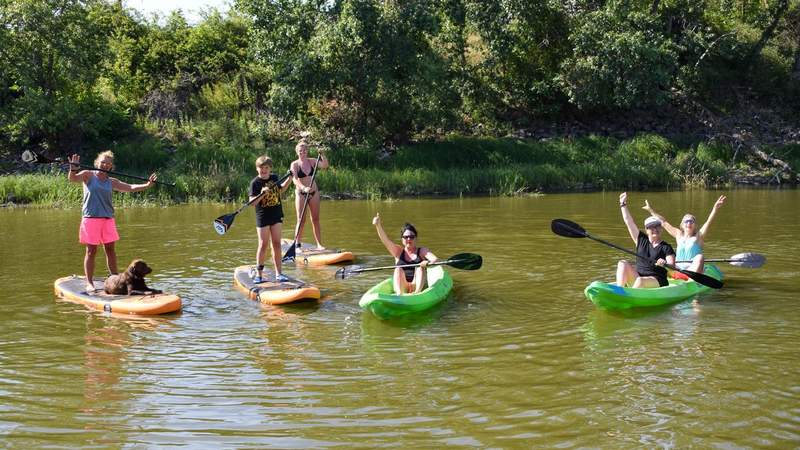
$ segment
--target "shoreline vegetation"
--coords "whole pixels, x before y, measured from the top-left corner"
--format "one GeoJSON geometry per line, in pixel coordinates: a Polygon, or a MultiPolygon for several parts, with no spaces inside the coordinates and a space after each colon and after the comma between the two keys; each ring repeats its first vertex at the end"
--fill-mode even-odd
{"type": "MultiPolygon", "coordinates": [[[[514,196],[562,192],[580,192],[604,190],[671,190],[698,187],[730,187],[734,185],[796,186],[796,175],[737,151],[728,145],[701,142],[684,147],[658,134],[642,134],[629,139],[593,135],[579,138],[475,138],[453,137],[431,142],[402,146],[378,153],[367,146],[328,148],[332,169],[319,172],[318,179],[325,198],[332,199],[385,199],[420,196],[514,196]]],[[[278,169],[285,167],[295,158],[292,141],[265,144],[261,142],[233,146],[203,145],[188,140],[171,147],[164,139],[140,138],[116,147],[116,164],[122,172],[145,176],[152,170],[158,171],[160,179],[175,183],[175,188],[160,186],[132,196],[114,196],[119,205],[163,205],[204,202],[244,202],[256,156],[269,153],[278,169]]],[[[81,186],[67,181],[64,167],[55,164],[36,167],[20,165],[22,172],[0,177],[0,198],[4,206],[24,205],[67,208],[79,207],[82,193],[81,186]]],[[[782,151],[772,150],[794,165],[800,163],[800,146],[785,146],[782,151]]]]}
{"type": "Polygon", "coordinates": [[[155,171],[175,188],[160,187],[115,201],[158,205],[206,201],[243,202],[256,157],[267,152],[281,169],[295,158],[293,147],[302,134],[310,134],[311,146],[328,146],[332,168],[318,175],[322,193],[328,197],[377,199],[423,195],[526,195],[545,192],[600,190],[682,189],[688,186],[797,185],[800,154],[800,0],[765,2],[494,2],[459,0],[443,2],[329,1],[273,2],[237,0],[225,14],[211,8],[198,23],[189,24],[179,10],[162,17],[146,17],[116,0],[8,0],[0,5],[0,205],[78,206],[82,187],[67,183],[62,167],[23,164],[18,155],[31,150],[55,160],[78,152],[87,162],[105,148],[115,152],[115,166],[122,172],[143,176],[155,171]]]}

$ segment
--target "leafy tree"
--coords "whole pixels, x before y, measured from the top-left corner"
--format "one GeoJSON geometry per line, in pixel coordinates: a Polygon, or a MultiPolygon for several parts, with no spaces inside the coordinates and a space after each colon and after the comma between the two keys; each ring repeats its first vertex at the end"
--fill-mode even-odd
{"type": "Polygon", "coordinates": [[[106,36],[108,31],[104,19],[110,12],[108,4],[99,0],[13,0],[0,3],[0,26],[3,30],[3,48],[0,58],[1,75],[6,93],[3,98],[2,134],[7,134],[10,140],[19,145],[33,145],[44,143],[54,147],[79,145],[87,135],[96,135],[100,130],[95,127],[104,121],[93,115],[102,101],[93,94],[92,88],[100,73],[100,67],[106,52],[106,36]]]}

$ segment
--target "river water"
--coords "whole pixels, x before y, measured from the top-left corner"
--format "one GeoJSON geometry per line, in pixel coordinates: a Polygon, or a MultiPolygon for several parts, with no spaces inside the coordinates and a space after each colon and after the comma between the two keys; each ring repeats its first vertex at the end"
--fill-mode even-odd
{"type": "MultiPolygon", "coordinates": [[[[709,234],[705,255],[719,259],[749,250],[767,255],[766,266],[751,270],[723,264],[725,288],[670,307],[619,314],[596,310],[581,290],[594,279],[611,279],[616,262],[627,255],[591,240],[558,237],[549,230],[552,218],[575,220],[594,236],[632,248],[619,215],[617,193],[559,194],[520,198],[413,199],[394,201],[323,201],[323,238],[327,246],[352,249],[362,267],[392,264],[370,222],[378,210],[391,236],[397,236],[404,220],[417,224],[420,242],[442,257],[466,251],[482,254],[485,266],[474,273],[450,269],[456,287],[444,305],[411,320],[385,323],[358,309],[359,296],[389,273],[371,272],[346,280],[334,280],[335,267],[313,268],[291,265],[285,272],[321,286],[321,302],[273,308],[247,299],[232,287],[232,268],[254,261],[255,241],[253,211],[242,212],[226,236],[217,236],[211,225],[213,218],[233,210],[237,204],[118,209],[120,266],[139,256],[154,266],[150,284],[181,295],[185,305],[178,315],[122,319],[54,298],[52,280],[82,271],[82,247],[76,242],[80,210],[8,209],[0,211],[3,244],[0,248],[0,438],[7,448],[67,447],[144,448],[187,445],[196,448],[447,448],[797,448],[800,444],[800,316],[797,312],[799,190],[743,190],[726,191],[728,198],[709,234]]],[[[704,220],[720,191],[628,193],[634,216],[641,222],[646,214],[637,208],[646,199],[675,222],[688,210],[704,220]]],[[[291,202],[285,202],[287,238],[294,222],[291,202]]]]}

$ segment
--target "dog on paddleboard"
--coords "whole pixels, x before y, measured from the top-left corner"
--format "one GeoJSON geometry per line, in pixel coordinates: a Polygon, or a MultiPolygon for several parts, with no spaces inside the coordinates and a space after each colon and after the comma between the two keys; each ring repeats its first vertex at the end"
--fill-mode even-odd
{"type": "Polygon", "coordinates": [[[134,259],[123,273],[109,276],[105,281],[104,285],[104,289],[107,294],[118,295],[142,295],[161,294],[162,291],[148,287],[145,282],[145,276],[151,273],[152,269],[142,259],[134,259]]]}

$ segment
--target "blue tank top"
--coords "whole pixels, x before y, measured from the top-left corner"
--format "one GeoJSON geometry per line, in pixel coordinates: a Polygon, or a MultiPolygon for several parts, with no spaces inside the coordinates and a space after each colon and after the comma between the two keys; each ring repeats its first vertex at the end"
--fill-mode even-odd
{"type": "Polygon", "coordinates": [[[102,181],[92,173],[87,181],[83,185],[82,217],[99,218],[110,218],[114,217],[114,210],[112,202],[112,181],[108,178],[102,181]]]}
{"type": "Polygon", "coordinates": [[[699,245],[697,236],[693,236],[677,240],[677,244],[676,259],[680,261],[687,260],[692,260],[697,255],[702,253],[702,247],[699,245]]]}

